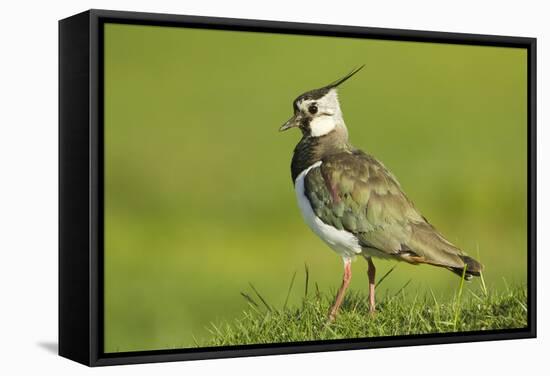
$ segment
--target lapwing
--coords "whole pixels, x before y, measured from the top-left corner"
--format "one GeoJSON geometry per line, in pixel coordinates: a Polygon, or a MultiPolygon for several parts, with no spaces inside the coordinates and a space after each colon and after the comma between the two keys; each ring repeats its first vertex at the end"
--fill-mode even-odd
{"type": "Polygon", "coordinates": [[[369,312],[375,313],[375,267],[372,257],[402,261],[414,264],[428,264],[446,268],[467,279],[480,275],[483,266],[446,239],[418,210],[413,203],[405,194],[395,176],[376,158],[351,145],[338,98],[338,87],[358,72],[361,67],[325,87],[306,92],[296,98],[293,103],[294,115],[281,127],[280,131],[299,127],[303,137],[295,147],[291,164],[291,174],[299,208],[304,220],[311,230],[343,259],[344,269],[343,280],[328,314],[329,322],[335,319],[351,279],[351,263],[357,255],[364,257],[368,263],[369,295],[369,312]]]}

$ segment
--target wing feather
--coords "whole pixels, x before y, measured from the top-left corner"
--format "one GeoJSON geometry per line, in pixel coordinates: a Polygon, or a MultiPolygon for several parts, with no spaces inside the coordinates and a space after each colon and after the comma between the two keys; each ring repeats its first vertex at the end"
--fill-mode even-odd
{"type": "MultiPolygon", "coordinates": [[[[447,240],[421,215],[412,202],[403,192],[395,176],[380,162],[373,157],[361,151],[357,150],[328,156],[322,160],[322,164],[318,168],[312,169],[305,179],[305,191],[315,213],[322,221],[339,229],[344,229],[354,234],[359,240],[361,246],[365,248],[373,248],[385,254],[413,263],[428,263],[449,268],[454,271],[463,268],[467,263],[463,252],[447,240]]],[[[478,275],[482,265],[477,262],[477,270],[467,270],[478,275]]]]}

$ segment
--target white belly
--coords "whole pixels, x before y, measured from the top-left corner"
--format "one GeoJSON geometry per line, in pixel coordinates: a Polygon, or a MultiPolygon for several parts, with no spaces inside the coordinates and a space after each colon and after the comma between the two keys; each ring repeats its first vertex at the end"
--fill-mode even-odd
{"type": "Polygon", "coordinates": [[[349,259],[361,253],[362,249],[357,239],[352,233],[338,229],[330,225],[323,223],[315,214],[305,193],[304,179],[311,169],[319,167],[323,161],[319,161],[309,167],[300,173],[295,182],[295,192],[300,210],[305,221],[312,231],[316,234],[336,252],[344,258],[349,259]]]}

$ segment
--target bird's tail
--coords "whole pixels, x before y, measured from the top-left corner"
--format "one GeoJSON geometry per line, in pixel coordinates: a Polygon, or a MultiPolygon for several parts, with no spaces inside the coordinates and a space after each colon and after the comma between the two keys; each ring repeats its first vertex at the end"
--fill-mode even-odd
{"type": "Polygon", "coordinates": [[[433,226],[426,222],[413,225],[413,235],[411,238],[409,249],[418,255],[413,261],[421,263],[426,263],[446,268],[456,274],[460,276],[464,275],[465,279],[469,280],[474,276],[479,276],[484,266],[476,260],[466,254],[443,237],[433,226]]]}
{"type": "Polygon", "coordinates": [[[463,255],[459,255],[459,257],[464,263],[465,267],[462,268],[458,267],[448,267],[452,272],[462,277],[464,275],[465,280],[471,280],[473,276],[480,276],[481,272],[483,268],[482,264],[476,260],[468,256],[463,255]]]}

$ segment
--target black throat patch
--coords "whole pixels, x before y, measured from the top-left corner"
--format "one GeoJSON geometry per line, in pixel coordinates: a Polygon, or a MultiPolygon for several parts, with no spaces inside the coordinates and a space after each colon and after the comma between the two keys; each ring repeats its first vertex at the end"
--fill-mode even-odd
{"type": "Polygon", "coordinates": [[[325,156],[343,152],[352,152],[354,149],[348,142],[346,133],[333,131],[323,136],[317,137],[312,137],[305,134],[295,148],[291,164],[291,174],[293,183],[294,183],[299,174],[310,166],[317,162],[322,160],[325,156]]]}

